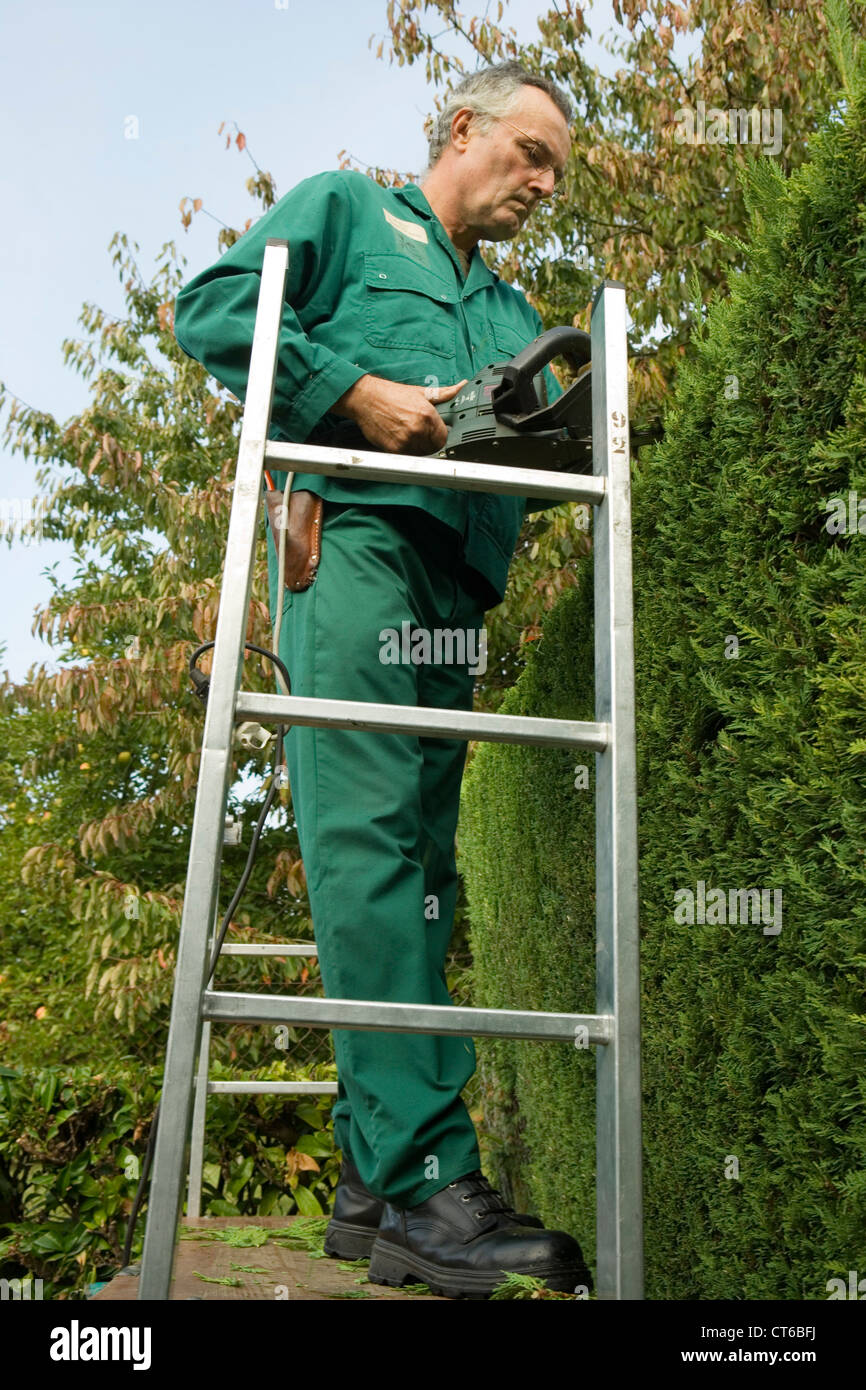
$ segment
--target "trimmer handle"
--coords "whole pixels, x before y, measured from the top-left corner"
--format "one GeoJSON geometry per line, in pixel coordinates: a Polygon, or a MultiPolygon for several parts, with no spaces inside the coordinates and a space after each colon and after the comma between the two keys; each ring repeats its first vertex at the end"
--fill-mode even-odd
{"type": "Polygon", "coordinates": [[[574,327],[563,326],[548,330],[521,351],[503,367],[501,382],[493,393],[493,408],[497,419],[516,429],[528,429],[538,416],[538,427],[542,427],[541,413],[548,409],[539,402],[534,383],[534,377],[557,356],[564,355],[580,368],[591,361],[591,339],[589,333],[574,327]]]}

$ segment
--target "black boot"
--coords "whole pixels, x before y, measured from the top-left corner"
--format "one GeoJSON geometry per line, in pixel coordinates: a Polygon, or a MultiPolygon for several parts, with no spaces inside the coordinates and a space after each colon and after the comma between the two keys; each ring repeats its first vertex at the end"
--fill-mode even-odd
{"type": "Polygon", "coordinates": [[[398,1287],[407,1282],[424,1282],[435,1293],[450,1297],[486,1297],[504,1280],[505,1272],[515,1272],[543,1279],[552,1290],[575,1292],[578,1286],[593,1287],[579,1244],[567,1233],[523,1226],[521,1217],[505,1206],[498,1192],[492,1188],[480,1170],[453,1182],[416,1207],[402,1210],[387,1202],[373,1249],[368,1277],[370,1282],[398,1287]]]}
{"type": "MultiPolygon", "coordinates": [[[[324,1250],[327,1255],[347,1260],[370,1257],[386,1203],[371,1194],[362,1181],[355,1165],[344,1151],[340,1178],[336,1189],[333,1216],[326,1229],[324,1250]]],[[[543,1223],[537,1218],[526,1214],[518,1215],[512,1213],[521,1225],[543,1229],[543,1223]]]]}
{"type": "Polygon", "coordinates": [[[340,1176],[336,1190],[333,1215],[326,1229],[324,1251],[327,1255],[347,1260],[369,1258],[385,1204],[365,1187],[355,1166],[344,1151],[340,1176]]]}

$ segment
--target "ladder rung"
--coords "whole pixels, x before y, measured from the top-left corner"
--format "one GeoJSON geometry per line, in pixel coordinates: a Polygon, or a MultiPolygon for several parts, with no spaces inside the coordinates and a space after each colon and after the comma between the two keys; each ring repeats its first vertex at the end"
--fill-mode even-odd
{"type": "Polygon", "coordinates": [[[613,1036],[614,1016],[471,1008],[451,1006],[302,998],[296,996],[251,994],[207,991],[202,999],[202,1017],[208,1021],[289,1022],[314,1027],[512,1038],[540,1041],[576,1041],[582,1029],[580,1044],[607,1044],[613,1036]]]}
{"type": "Polygon", "coordinates": [[[317,475],[350,476],[355,479],[448,487],[456,490],[498,493],[596,504],[602,501],[607,487],[607,477],[601,474],[583,475],[536,469],[376,452],[266,441],[264,464],[317,475]]]}
{"type": "Polygon", "coordinates": [[[336,1082],[287,1082],[265,1081],[209,1081],[207,1085],[208,1094],[311,1094],[316,1095],[321,1094],[336,1095],[339,1089],[336,1082]]]}
{"type": "Polygon", "coordinates": [[[602,753],[609,744],[610,724],[603,723],[367,702],[239,691],[235,703],[235,721],[258,720],[268,722],[368,730],[519,744],[575,746],[602,753]]]}
{"type": "Polygon", "coordinates": [[[220,955],[249,956],[288,956],[311,957],[317,956],[317,948],[315,944],[295,944],[263,943],[233,944],[222,945],[220,955]]]}

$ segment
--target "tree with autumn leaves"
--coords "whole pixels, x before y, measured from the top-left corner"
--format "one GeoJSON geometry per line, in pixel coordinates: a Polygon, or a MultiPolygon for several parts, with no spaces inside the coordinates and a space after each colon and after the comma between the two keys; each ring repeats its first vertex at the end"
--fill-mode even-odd
{"type": "MultiPolygon", "coordinates": [[[[66,361],[90,384],[91,405],[65,425],[2,394],[6,443],[36,460],[36,480],[51,491],[45,534],[71,543],[80,565],[71,585],[57,585],[38,622],[62,664],[56,675],[40,669],[0,690],[5,751],[0,769],[3,934],[30,958],[40,940],[53,963],[44,1001],[30,998],[11,970],[11,1056],[51,1037],[52,1011],[68,1007],[80,1024],[77,1045],[84,1054],[90,1015],[157,1053],[164,1037],[198,766],[202,713],[187,676],[190,651],[214,635],[242,407],[179,349],[172,332],[172,301],[187,275],[174,243],[165,244],[152,277],[143,276],[128,236],[117,235],[110,248],[125,290],[125,313],[116,319],[89,305],[80,316],[85,337],[65,345],[66,361]],[[20,1017],[41,1007],[40,1034],[20,1017]]],[[[805,1],[780,8],[765,4],[616,0],[622,68],[606,79],[585,60],[586,19],[576,0],[561,0],[539,16],[537,39],[519,47],[501,3],[494,19],[460,12],[449,0],[389,0],[382,61],[423,62],[434,87],[473,65],[515,56],[572,91],[578,108],[564,198],[539,214],[517,240],[485,247],[488,263],[526,290],[548,326],[572,322],[587,328],[592,290],[603,276],[625,281],[631,318],[632,417],[637,429],[654,423],[687,342],[695,294],[723,293],[746,215],[736,171],[755,154],[745,144],[687,144],[676,141],[677,113],[703,100],[706,107],[766,107],[783,113],[780,165],[787,173],[804,160],[817,115],[833,101],[832,49],[866,28],[859,5],[849,21],[837,3],[832,31],[822,8],[805,1]],[[672,55],[676,35],[698,36],[701,55],[682,67],[672,55]]],[[[522,643],[538,635],[545,611],[574,579],[574,562],[590,543],[573,506],[563,505],[528,521],[517,550],[507,601],[489,615],[490,661],[479,703],[493,709],[520,668],[522,643]]],[[[283,818],[269,838],[235,921],[240,932],[295,934],[310,930],[288,792],[281,791],[283,818]]],[[[263,533],[254,576],[248,638],[264,647],[270,643],[263,533]]],[[[275,179],[256,166],[247,188],[265,211],[277,197],[275,179]]],[[[269,663],[251,655],[245,667],[248,688],[273,689],[269,663]]],[[[226,850],[224,898],[236,883],[246,850],[226,850]]],[[[182,225],[204,209],[199,198],[181,202],[182,225]]],[[[232,810],[248,825],[256,810],[234,797],[232,810]]],[[[222,227],[216,245],[229,245],[243,230],[222,227]]],[[[265,766],[239,755],[236,771],[265,766]]],[[[237,130],[233,143],[250,156],[244,133],[237,130]]],[[[67,1016],[52,1045],[70,1036],[67,1016]]]]}
{"type": "Polygon", "coordinates": [[[657,421],[665,391],[687,342],[694,309],[692,286],[697,275],[702,296],[724,288],[731,269],[742,258],[716,234],[735,236],[746,226],[746,210],[736,172],[761,149],[745,142],[684,140],[681,112],[697,108],[780,112],[782,137],[777,162],[786,175],[803,163],[818,116],[832,103],[836,87],[833,47],[848,42],[845,32],[866,33],[863,0],[852,0],[850,17],[842,5],[800,0],[781,6],[759,0],[651,0],[612,0],[619,28],[610,49],[622,64],[612,78],[603,75],[584,57],[588,6],[576,0],[555,0],[538,18],[538,38],[521,46],[501,0],[495,7],[497,19],[462,13],[451,0],[388,0],[380,57],[399,64],[421,62],[434,88],[453,81],[472,67],[514,58],[563,86],[577,106],[562,198],[538,208],[518,239],[485,247],[487,263],[528,292],[547,326],[572,322],[587,330],[593,291],[604,276],[624,282],[632,325],[632,415],[639,425],[657,421]],[[684,65],[673,57],[676,38],[699,42],[699,56],[684,65]],[[831,33],[828,16],[838,15],[837,29],[831,33]]]}
{"type": "MultiPolygon", "coordinates": [[[[154,278],[145,283],[128,238],[117,235],[111,249],[125,288],[126,315],[116,320],[90,305],[80,315],[86,339],[64,344],[65,356],[91,386],[92,404],[66,424],[11,402],[6,421],[6,443],[36,456],[39,482],[52,488],[44,534],[70,541],[80,562],[72,585],[58,585],[39,617],[39,629],[59,654],[62,669],[51,675],[42,666],[24,683],[3,682],[0,711],[6,734],[0,786],[4,835],[4,943],[28,968],[9,966],[6,980],[27,1019],[41,1006],[42,1030],[22,1029],[26,1057],[57,1029],[58,1056],[87,1046],[87,1012],[143,1054],[164,1040],[198,766],[203,711],[189,680],[190,651],[214,636],[241,407],[209,384],[205,372],[182,353],[172,332],[172,304],[184,276],[173,245],[165,246],[154,278]],[[63,988],[32,994],[32,950],[55,933],[62,952],[63,988]],[[74,1041],[61,997],[71,988],[82,1031],[74,1041]],[[57,478],[61,466],[72,481],[57,478]]],[[[286,791],[280,791],[282,817],[272,812],[269,863],[262,855],[235,920],[240,931],[270,930],[279,935],[307,929],[302,871],[286,791]]],[[[258,558],[248,633],[250,641],[270,645],[264,548],[258,558]]],[[[231,810],[245,825],[241,848],[226,850],[224,896],[230,895],[244,863],[256,810],[234,796],[231,810]]],[[[245,674],[249,689],[272,689],[272,672],[261,658],[249,658],[245,674]]],[[[7,1021],[7,1056],[16,1056],[20,1015],[7,1021]]],[[[239,754],[237,772],[265,767],[239,754]]],[[[199,663],[208,672],[210,652],[199,663]]]]}

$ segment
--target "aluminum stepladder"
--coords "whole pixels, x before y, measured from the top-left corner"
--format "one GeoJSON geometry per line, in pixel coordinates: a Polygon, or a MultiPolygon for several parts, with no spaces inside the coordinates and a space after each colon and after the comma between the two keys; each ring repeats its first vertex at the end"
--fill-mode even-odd
{"type": "MultiPolygon", "coordinates": [[[[597,1298],[643,1298],[642,1184],[636,782],[626,309],[624,286],[605,280],[594,296],[591,321],[593,473],[585,476],[451,460],[280,443],[268,440],[288,258],[288,242],[270,239],[264,255],[207,706],[138,1298],[168,1300],[183,1193],[183,1178],[203,1022],[303,1023],[309,1026],[495,1037],[596,1046],[597,1298]],[[596,1014],[556,1013],[231,993],[206,989],[210,938],[216,916],[225,810],[230,783],[234,726],[247,720],[587,749],[596,753],[596,1014]],[[265,466],[313,473],[592,503],[594,510],[595,723],[578,721],[245,692],[240,689],[263,475],[265,466]]],[[[269,1083],[234,1083],[267,1090],[269,1083]]]]}

